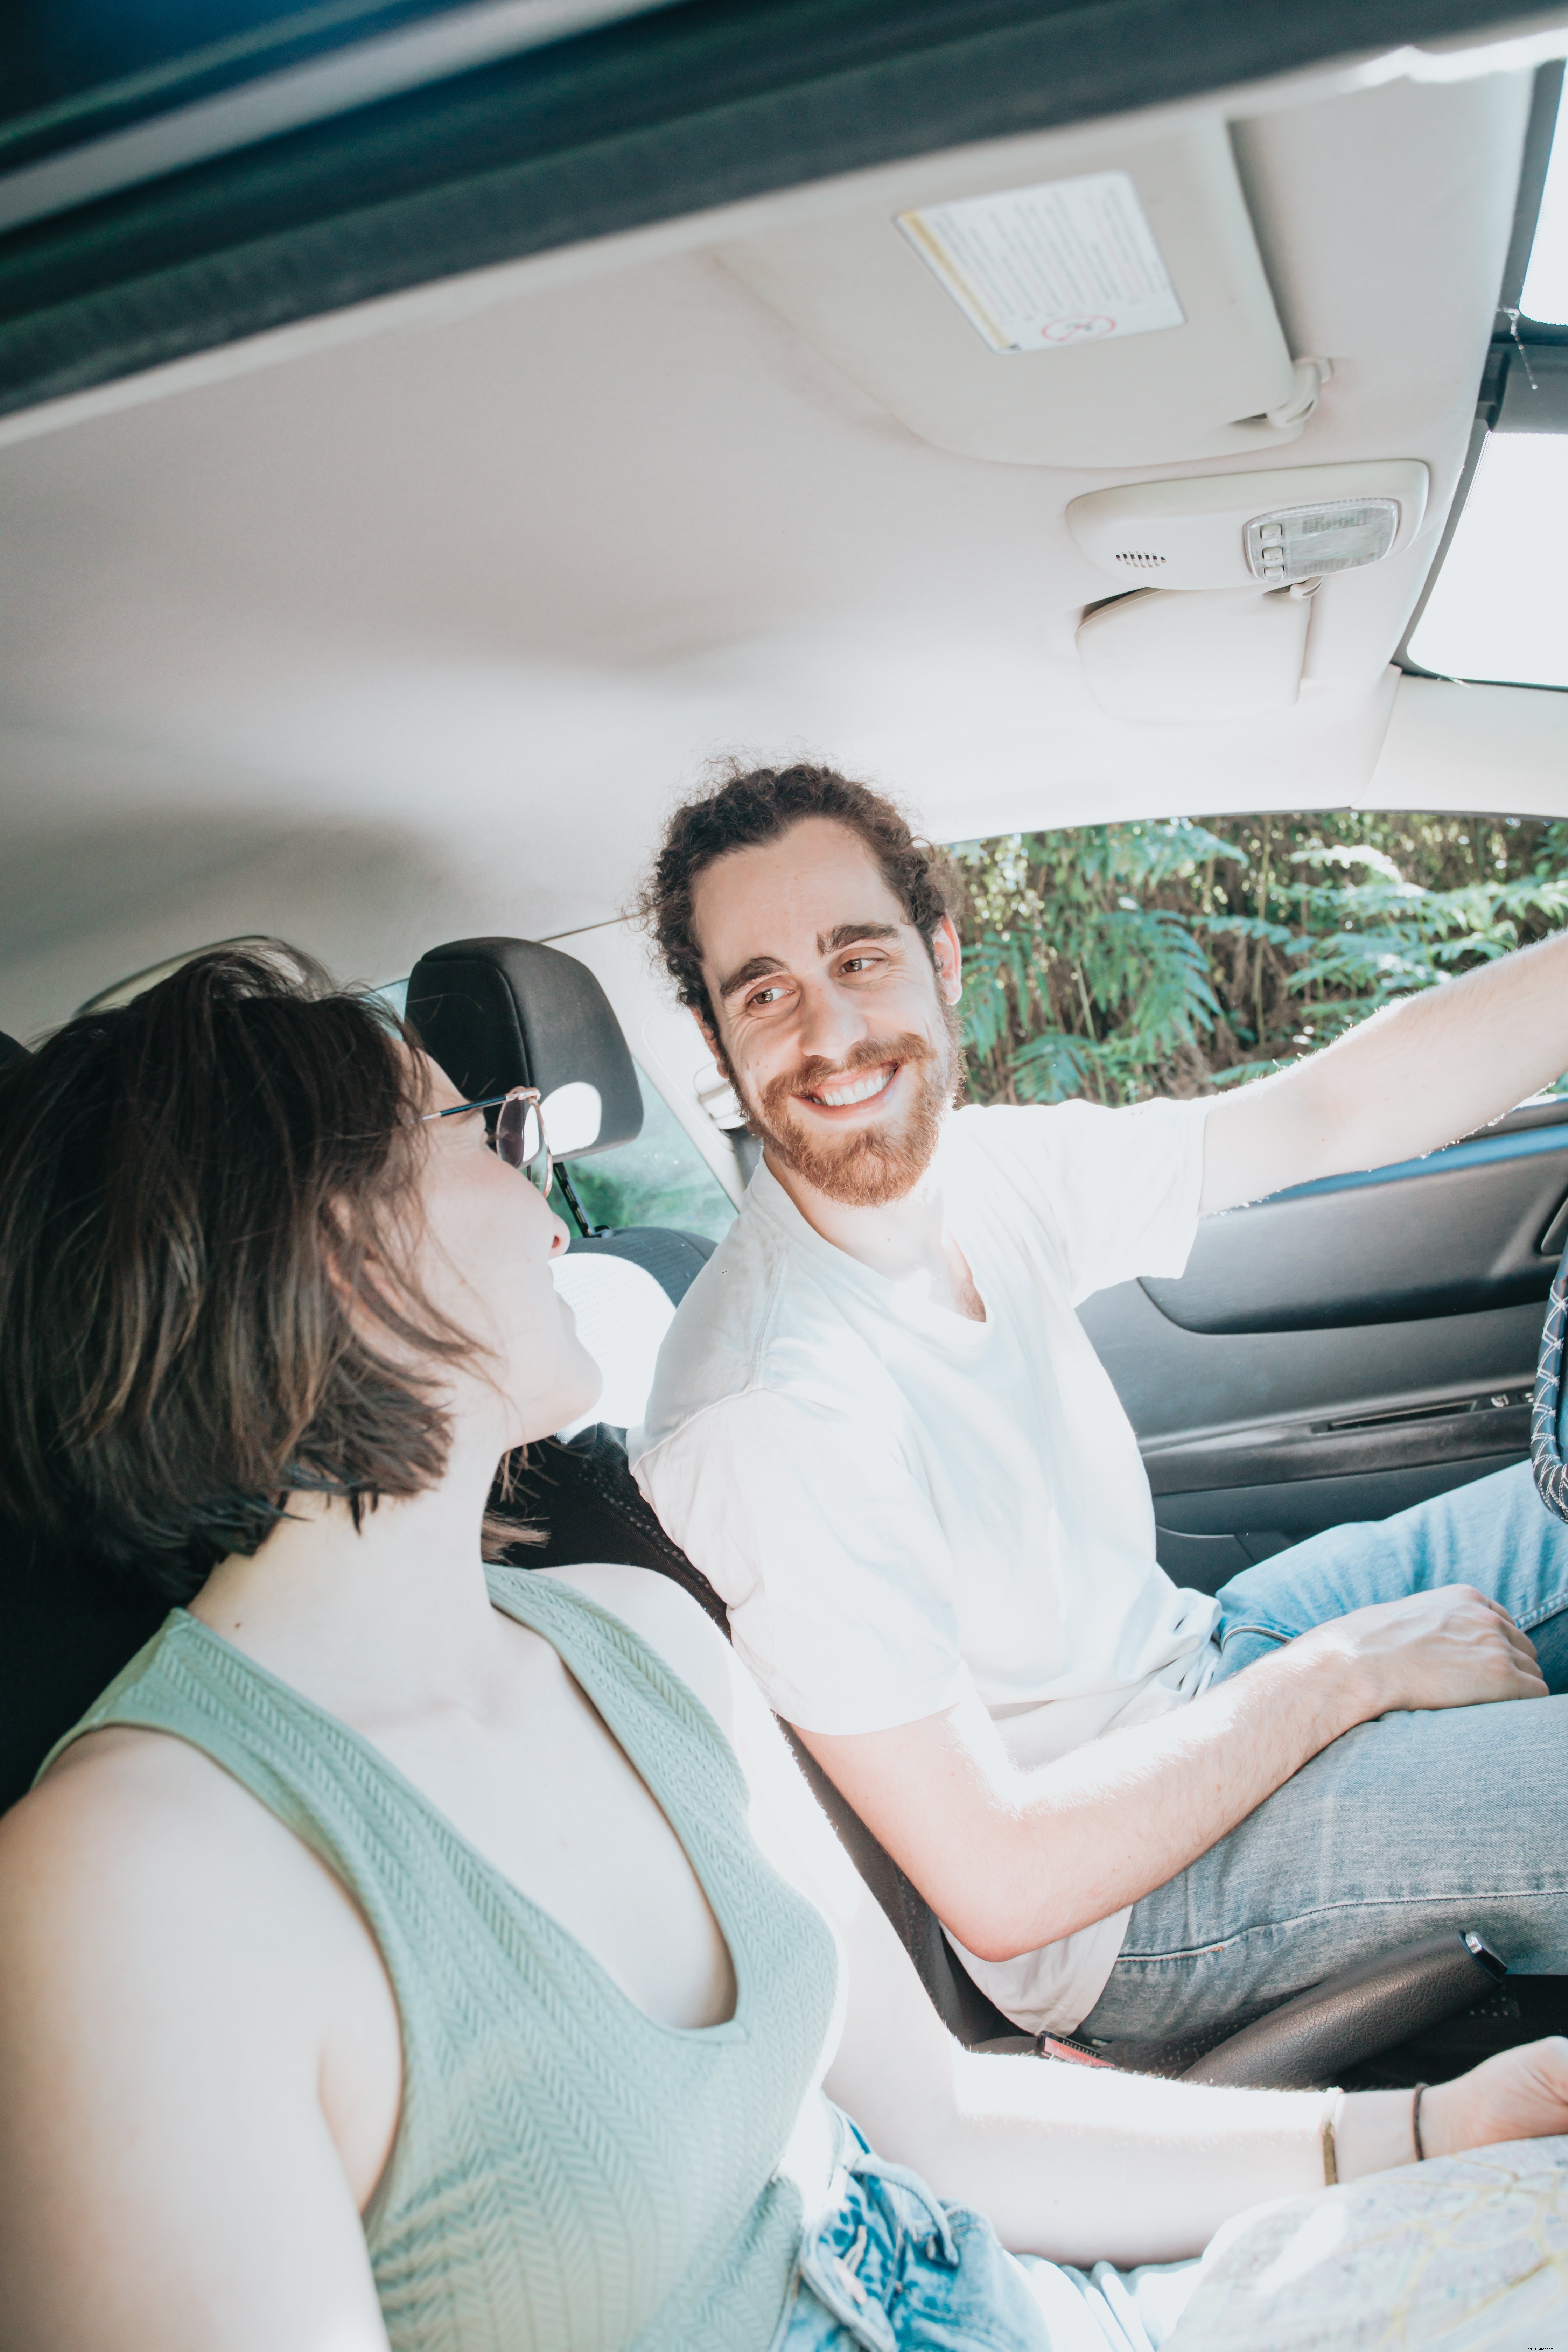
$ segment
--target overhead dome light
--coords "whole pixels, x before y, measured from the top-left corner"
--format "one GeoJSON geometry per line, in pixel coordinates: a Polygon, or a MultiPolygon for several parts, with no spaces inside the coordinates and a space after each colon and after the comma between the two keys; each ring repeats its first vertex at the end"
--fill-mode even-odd
{"type": "Polygon", "coordinates": [[[1067,522],[1079,547],[1100,570],[1127,583],[1190,590],[1271,589],[1367,565],[1401,551],[1414,540],[1425,517],[1429,478],[1426,465],[1414,460],[1391,460],[1155,481],[1089,493],[1068,504],[1067,522]]]}
{"type": "Polygon", "coordinates": [[[1398,530],[1400,502],[1389,497],[1367,499],[1332,501],[1276,509],[1247,521],[1245,537],[1247,561],[1254,576],[1269,588],[1352,569],[1380,560],[1390,551],[1398,530]]]}

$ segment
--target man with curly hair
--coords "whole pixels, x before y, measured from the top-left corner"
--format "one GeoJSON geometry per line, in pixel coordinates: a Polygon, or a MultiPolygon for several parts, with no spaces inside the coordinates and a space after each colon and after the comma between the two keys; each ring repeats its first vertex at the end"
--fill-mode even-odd
{"type": "Polygon", "coordinates": [[[1340,1966],[1439,1927],[1479,1928],[1518,1969],[1568,1972],[1568,1528],[1545,1513],[1522,1466],[1380,1524],[1332,1530],[1209,1596],[1177,1589],[1156,1563],[1152,1507],[1134,1435],[1074,1309],[1089,1292],[1137,1276],[1181,1273],[1200,1217],[1310,1179],[1415,1156],[1495,1118],[1568,1066],[1568,936],[1396,1007],[1279,1076],[1214,1101],[956,1109],[961,960],[940,857],[884,796],[826,766],[733,771],[673,817],[640,904],[671,979],[733,1083],[763,1153],[740,1217],[679,1310],[631,1458],[648,1502],[727,1601],[734,1640],[774,1705],[931,1903],[973,1976],[1005,2012],[1029,2029],[1151,2040],[1279,2000],[1340,1966]]]}

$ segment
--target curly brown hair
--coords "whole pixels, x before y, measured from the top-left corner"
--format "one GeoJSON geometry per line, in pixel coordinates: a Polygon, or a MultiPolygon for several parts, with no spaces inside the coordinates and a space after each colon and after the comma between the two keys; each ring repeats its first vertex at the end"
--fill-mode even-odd
{"type": "Polygon", "coordinates": [[[699,875],[731,852],[774,841],[805,818],[824,818],[841,824],[865,844],[908,919],[931,949],[935,929],[949,909],[952,884],[948,862],[940,848],[914,835],[903,814],[890,799],[826,766],[799,763],[782,769],[745,769],[731,761],[716,788],[674,811],[652,869],[633,904],[632,912],[649,930],[681,1003],[718,1027],[705,983],[692,919],[692,890],[699,875]]]}

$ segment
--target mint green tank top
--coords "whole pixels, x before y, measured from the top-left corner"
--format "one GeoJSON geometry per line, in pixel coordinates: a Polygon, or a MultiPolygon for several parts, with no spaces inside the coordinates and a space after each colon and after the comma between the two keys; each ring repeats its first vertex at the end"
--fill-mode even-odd
{"type": "Polygon", "coordinates": [[[550,1642],[596,1707],[668,1818],[706,1893],[732,1958],[738,1997],[732,2021],[709,2029],[674,2030],[649,2020],[574,1937],[498,1873],[368,1741],[253,1664],[188,1612],[179,1609],[59,1745],[110,1724],[178,1735],[231,1773],[323,1861],[357,1899],[380,1948],[400,2010],[404,2077],[399,2130],[363,2222],[376,2287],[394,2352],[767,2352],[794,2284],[802,2220],[796,2190],[774,2172],[820,2062],[836,1996],[837,1948],[825,1920],[763,1857],[747,1830],[748,1790],[731,1748],[699,1700],[626,1625],[548,1574],[490,1568],[493,1604],[550,1642]]]}

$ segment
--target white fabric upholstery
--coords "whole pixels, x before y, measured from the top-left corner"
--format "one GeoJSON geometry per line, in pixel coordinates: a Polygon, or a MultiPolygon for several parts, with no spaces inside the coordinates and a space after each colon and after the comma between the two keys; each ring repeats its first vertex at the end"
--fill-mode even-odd
{"type": "Polygon", "coordinates": [[[613,1254],[568,1255],[555,1260],[552,1268],[558,1293],[573,1309],[580,1339],[604,1374],[604,1389],[595,1405],[557,1434],[566,1437],[599,1420],[625,1429],[643,1420],[659,1348],[676,1312],[662,1286],[644,1268],[613,1254]]]}

